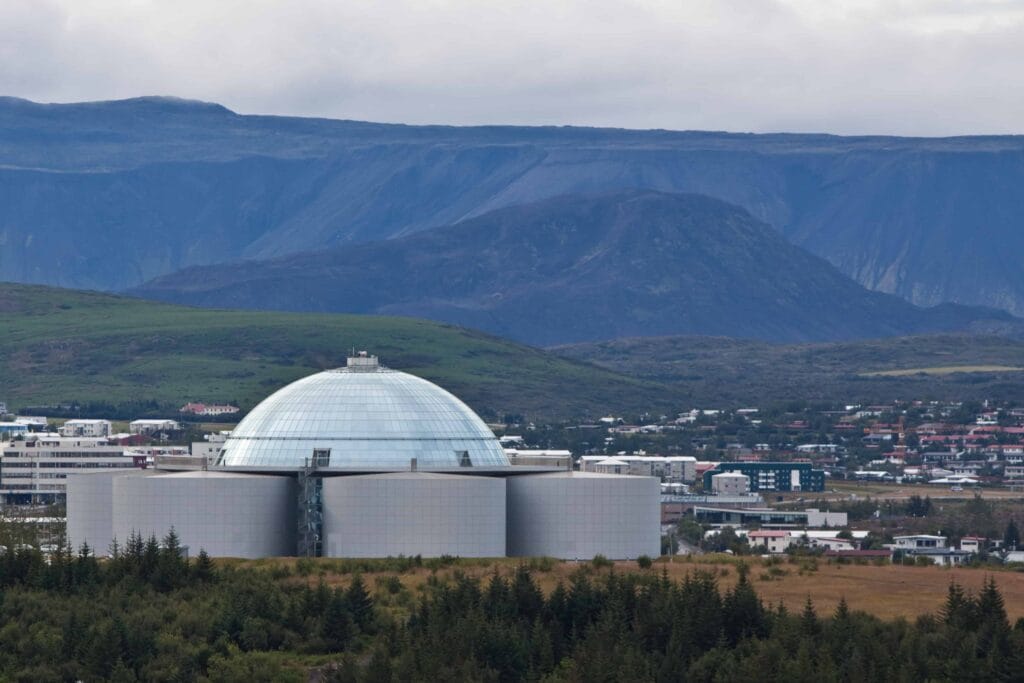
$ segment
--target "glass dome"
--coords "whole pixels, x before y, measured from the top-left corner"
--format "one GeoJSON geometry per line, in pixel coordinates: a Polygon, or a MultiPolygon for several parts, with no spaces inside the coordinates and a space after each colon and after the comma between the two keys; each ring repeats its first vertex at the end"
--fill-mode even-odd
{"type": "Polygon", "coordinates": [[[420,469],[510,465],[495,435],[472,410],[452,394],[422,378],[378,366],[375,357],[350,358],[348,367],[311,375],[282,388],[255,407],[231,433],[221,451],[219,465],[227,467],[302,467],[319,451],[321,468],[373,471],[406,470],[414,457],[420,469]]]}

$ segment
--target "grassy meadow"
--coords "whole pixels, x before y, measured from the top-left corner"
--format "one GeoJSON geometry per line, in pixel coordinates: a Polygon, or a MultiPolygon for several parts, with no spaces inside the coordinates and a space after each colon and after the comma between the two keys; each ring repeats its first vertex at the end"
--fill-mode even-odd
{"type": "Polygon", "coordinates": [[[494,419],[506,414],[575,417],[672,405],[672,391],[654,381],[637,379],[468,329],[408,318],[196,309],[97,293],[2,283],[0,291],[0,397],[13,406],[100,402],[116,405],[153,400],[164,411],[189,401],[234,402],[247,409],[284,384],[319,370],[341,366],[351,349],[364,349],[378,355],[384,365],[423,376],[458,395],[486,418],[494,419]]]}

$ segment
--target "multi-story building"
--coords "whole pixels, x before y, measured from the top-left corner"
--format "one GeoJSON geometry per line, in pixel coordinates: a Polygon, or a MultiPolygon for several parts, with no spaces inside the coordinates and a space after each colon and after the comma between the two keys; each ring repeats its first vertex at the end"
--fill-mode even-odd
{"type": "Polygon", "coordinates": [[[46,504],[63,502],[66,488],[65,478],[71,474],[122,468],[145,467],[145,458],[136,458],[126,455],[123,447],[112,445],[102,438],[80,437],[63,437],[52,434],[30,434],[23,440],[3,442],[0,452],[0,497],[6,505],[33,504],[46,504]]]}
{"type": "Polygon", "coordinates": [[[174,420],[166,419],[141,419],[130,422],[128,431],[132,434],[139,434],[150,435],[160,433],[179,431],[181,427],[180,423],[174,420]]]}
{"type": "Polygon", "coordinates": [[[109,436],[111,433],[111,424],[109,420],[87,419],[72,419],[65,422],[58,430],[61,436],[68,437],[87,437],[96,438],[109,436]]]}
{"type": "Polygon", "coordinates": [[[223,447],[227,438],[230,434],[230,431],[220,431],[222,432],[206,434],[203,442],[192,442],[190,452],[193,458],[201,459],[210,464],[214,464],[220,451],[223,447]]]}
{"type": "Polygon", "coordinates": [[[1024,479],[1024,465],[1011,465],[1007,464],[1004,469],[1004,477],[1007,479],[1019,480],[1024,479]]]}
{"type": "Polygon", "coordinates": [[[580,461],[580,471],[658,477],[665,481],[692,482],[696,480],[696,458],[689,456],[670,456],[626,455],[602,456],[581,456],[580,461]]]}
{"type": "Polygon", "coordinates": [[[745,475],[750,479],[750,492],[770,491],[793,492],[802,491],[819,492],[825,489],[824,471],[813,469],[810,463],[788,462],[721,462],[713,469],[705,472],[703,477],[704,489],[708,491],[712,490],[712,477],[723,472],[737,472],[745,475]]]}
{"type": "Polygon", "coordinates": [[[742,495],[750,492],[750,480],[747,475],[737,472],[723,472],[711,476],[711,491],[716,494],[727,495],[742,495]]]}

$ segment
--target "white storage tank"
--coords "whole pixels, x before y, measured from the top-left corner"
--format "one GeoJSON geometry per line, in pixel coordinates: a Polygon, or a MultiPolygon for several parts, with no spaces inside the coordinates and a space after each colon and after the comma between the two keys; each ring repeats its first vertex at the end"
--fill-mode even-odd
{"type": "Polygon", "coordinates": [[[506,545],[506,487],[503,479],[480,476],[452,475],[413,471],[407,472],[327,478],[323,479],[323,555],[330,557],[357,557],[420,556],[504,557],[506,545]]]}
{"type": "Polygon", "coordinates": [[[588,560],[599,554],[611,559],[634,559],[642,555],[660,556],[660,482],[656,477],[616,475],[587,472],[559,472],[509,477],[507,481],[508,529],[508,556],[544,556],[572,560],[588,560]]]}
{"type": "Polygon", "coordinates": [[[113,532],[121,545],[134,532],[147,538],[152,534],[161,540],[173,526],[181,542],[193,556],[203,549],[213,557],[255,558],[294,555],[296,550],[296,483],[291,477],[211,471],[188,471],[147,477],[118,477],[113,480],[113,532]]]}
{"type": "Polygon", "coordinates": [[[109,548],[114,537],[113,524],[113,479],[121,477],[153,476],[154,470],[118,470],[75,474],[67,477],[66,492],[67,526],[68,539],[74,551],[78,552],[83,543],[88,544],[96,557],[103,557],[109,555],[109,548]]]}

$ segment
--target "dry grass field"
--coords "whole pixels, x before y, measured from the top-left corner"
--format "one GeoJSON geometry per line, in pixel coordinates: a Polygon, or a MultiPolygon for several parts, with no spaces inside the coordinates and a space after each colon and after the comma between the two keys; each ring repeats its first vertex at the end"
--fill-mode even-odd
{"type": "MultiPolygon", "coordinates": [[[[852,496],[882,500],[904,501],[914,495],[935,499],[958,500],[971,500],[976,494],[987,500],[1015,500],[1024,501],[1024,491],[1005,488],[983,488],[964,486],[962,491],[952,491],[950,485],[902,484],[856,481],[827,480],[826,491],[822,493],[808,493],[782,494],[783,499],[789,502],[802,497],[807,502],[815,500],[823,501],[830,500],[836,501],[850,500],[852,496]]],[[[774,494],[766,494],[766,498],[774,499],[774,494]]]]}
{"type": "MultiPolygon", "coordinates": [[[[781,601],[790,609],[799,609],[809,596],[813,601],[819,613],[830,613],[844,597],[851,609],[862,610],[883,618],[907,617],[911,619],[919,615],[938,611],[944,601],[950,581],[954,580],[972,592],[978,592],[987,576],[994,576],[1004,597],[1011,621],[1024,616],[1024,573],[1005,571],[991,572],[979,569],[946,569],[938,567],[920,567],[831,564],[819,561],[817,571],[800,573],[798,566],[782,564],[779,569],[790,573],[768,581],[759,579],[767,570],[754,567],[750,574],[757,591],[764,601],[776,604],[781,601]]],[[[735,582],[737,574],[733,571],[721,578],[720,585],[727,586],[735,582]]]]}
{"type": "MultiPolygon", "coordinates": [[[[765,603],[775,605],[783,603],[791,610],[800,610],[807,598],[811,598],[820,614],[830,614],[844,597],[851,609],[861,610],[886,619],[901,617],[912,619],[919,615],[937,612],[944,600],[950,581],[954,580],[970,591],[977,593],[986,577],[993,576],[1003,595],[1011,621],[1024,616],[1024,573],[1006,570],[958,569],[829,563],[824,560],[774,563],[758,558],[743,558],[749,569],[748,577],[765,603]]],[[[714,573],[722,590],[734,585],[738,578],[738,557],[709,556],[701,558],[660,559],[651,570],[640,570],[634,562],[616,562],[613,568],[594,569],[590,563],[556,562],[535,562],[534,577],[546,593],[560,582],[568,582],[573,573],[584,567],[595,576],[603,572],[666,572],[674,579],[682,579],[688,572],[703,571],[714,573]]],[[[403,587],[417,595],[433,574],[439,579],[450,578],[456,571],[485,580],[496,572],[509,576],[520,562],[514,559],[455,560],[453,564],[432,569],[425,565],[404,572],[373,571],[373,562],[366,562],[361,576],[372,591],[391,576],[397,576],[403,587]]],[[[332,559],[303,560],[281,558],[255,561],[227,561],[233,565],[256,566],[280,572],[284,580],[317,583],[321,578],[330,586],[346,586],[359,562],[332,559]]]]}
{"type": "Polygon", "coordinates": [[[1024,368],[1015,366],[997,365],[963,365],[959,366],[944,366],[917,368],[888,370],[860,373],[865,377],[904,377],[923,374],[928,375],[943,376],[956,373],[1013,372],[1024,370],[1024,368]]]}

